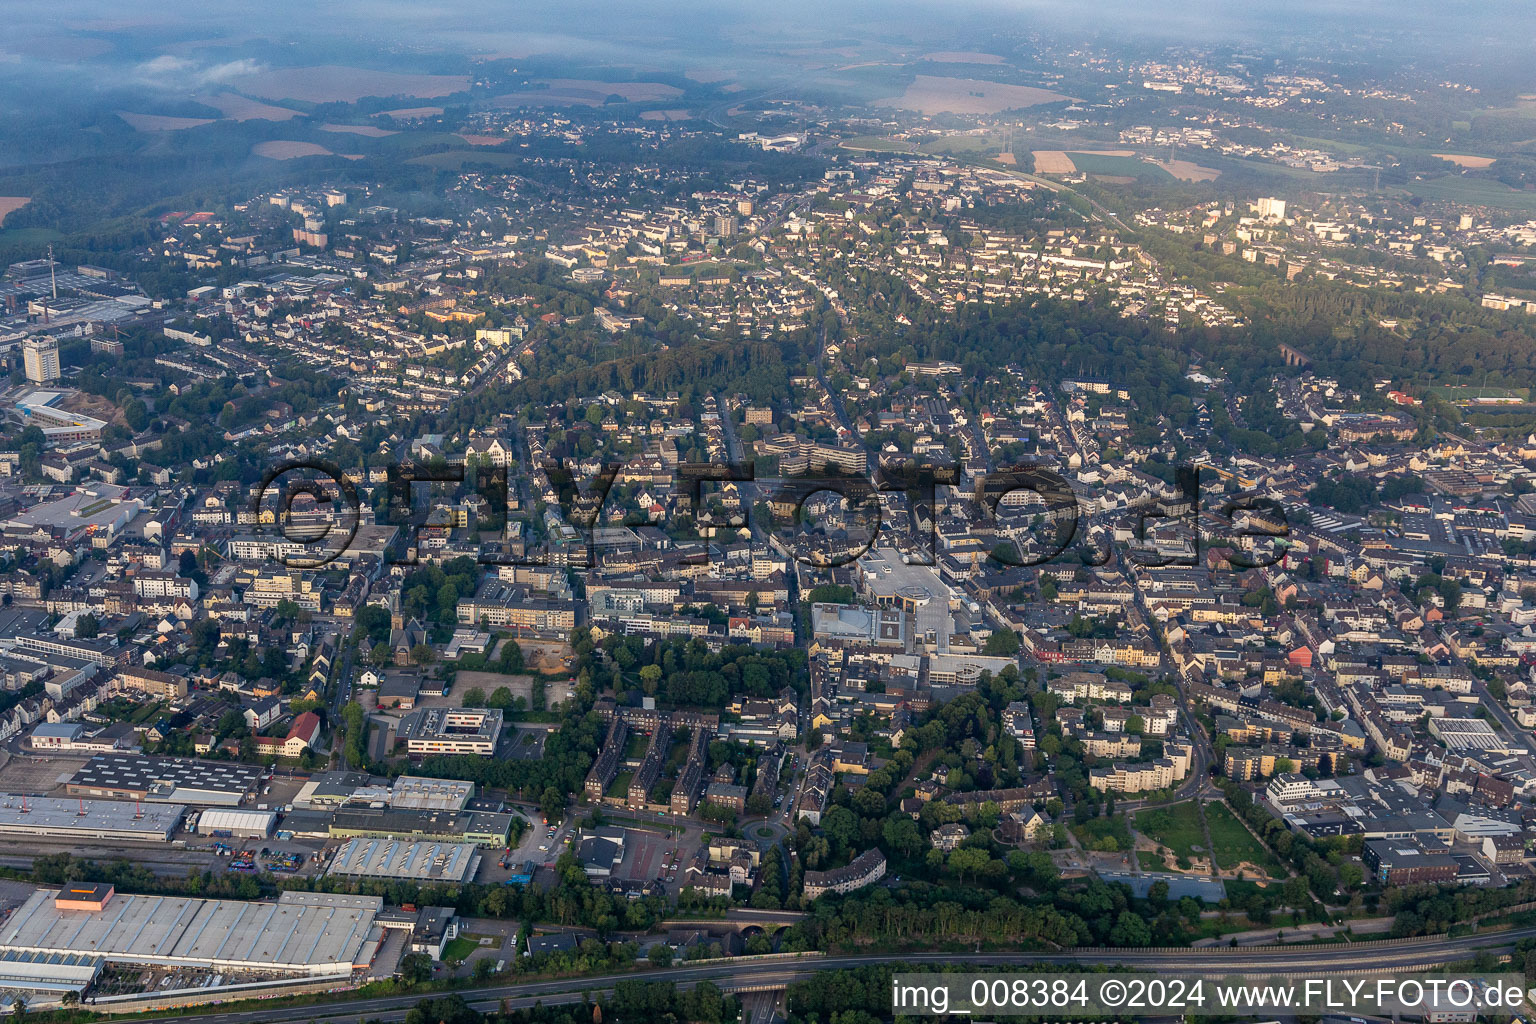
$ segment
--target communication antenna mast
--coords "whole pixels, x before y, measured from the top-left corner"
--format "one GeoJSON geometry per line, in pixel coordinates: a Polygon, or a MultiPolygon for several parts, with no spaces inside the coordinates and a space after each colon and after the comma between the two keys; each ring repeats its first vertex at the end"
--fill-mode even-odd
{"type": "Polygon", "coordinates": [[[47,247],[48,260],[50,265],[50,273],[52,292],[52,299],[57,300],[56,266],[54,258],[54,252],[52,242],[47,247]]]}

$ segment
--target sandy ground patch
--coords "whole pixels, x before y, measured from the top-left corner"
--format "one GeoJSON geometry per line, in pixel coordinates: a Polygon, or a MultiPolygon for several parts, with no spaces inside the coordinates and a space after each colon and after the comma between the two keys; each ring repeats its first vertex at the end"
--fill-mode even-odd
{"type": "Polygon", "coordinates": [[[1013,166],[1017,164],[1017,160],[1015,154],[1011,153],[1002,153],[998,154],[993,157],[995,161],[1006,165],[1013,166]]]}
{"type": "Polygon", "coordinates": [[[518,642],[529,668],[540,673],[553,673],[566,670],[569,666],[564,660],[572,654],[572,650],[568,644],[558,642],[519,638],[518,642]]]}
{"type": "Polygon", "coordinates": [[[917,60],[939,63],[960,63],[998,65],[1005,63],[1004,59],[997,55],[971,51],[940,51],[922,55],[917,60]]]}
{"type": "Polygon", "coordinates": [[[199,101],[219,109],[225,117],[238,121],[259,120],[284,121],[300,116],[300,112],[287,108],[275,106],[246,98],[230,92],[224,92],[211,97],[200,98],[199,101]]]}
{"type": "Polygon", "coordinates": [[[1032,152],[1035,173],[1042,174],[1070,174],[1076,172],[1076,166],[1068,155],[1064,151],[1046,150],[1036,150],[1032,152]]]}
{"type": "Polygon", "coordinates": [[[1241,875],[1245,880],[1252,881],[1262,886],[1266,886],[1270,880],[1267,870],[1261,866],[1247,861],[1243,861],[1232,867],[1222,869],[1217,873],[1224,878],[1235,878],[1241,875]]]}
{"type": "Polygon", "coordinates": [[[476,134],[472,135],[461,134],[457,135],[467,143],[474,146],[496,146],[511,140],[510,136],[494,135],[482,135],[476,134]]]}
{"type": "Polygon", "coordinates": [[[1459,167],[1466,169],[1483,169],[1495,162],[1495,158],[1469,155],[1435,153],[1434,156],[1452,163],[1459,167]]]}
{"type": "Polygon", "coordinates": [[[334,155],[331,150],[314,143],[295,141],[274,140],[255,144],[252,148],[252,154],[276,160],[284,160],[312,156],[323,156],[334,155]]]}
{"type": "Polygon", "coordinates": [[[1221,172],[1215,169],[1204,167],[1191,161],[1181,160],[1165,160],[1161,161],[1149,161],[1181,180],[1195,182],[1215,180],[1221,172]]]}
{"type": "Polygon", "coordinates": [[[30,197],[12,197],[0,196],[0,225],[2,225],[9,214],[21,208],[30,202],[30,197]]]}
{"type": "Polygon", "coordinates": [[[117,115],[137,131],[144,132],[172,131],[194,128],[213,123],[214,119],[145,114],[122,111],[118,111],[117,115]]]}
{"type": "MultiPolygon", "coordinates": [[[[526,701],[531,700],[533,676],[527,675],[510,676],[492,672],[458,671],[452,690],[445,700],[448,706],[459,706],[467,689],[479,687],[488,696],[503,685],[509,689],[513,697],[521,697],[526,701]]],[[[575,691],[566,681],[545,682],[545,699],[549,704],[570,699],[575,691]]]]}
{"type": "Polygon", "coordinates": [[[366,96],[409,96],[425,98],[437,98],[467,89],[470,81],[469,76],[411,74],[332,65],[276,69],[241,77],[235,83],[242,91],[269,99],[290,99],[314,103],[337,102],[354,102],[366,96]]]}
{"type": "Polygon", "coordinates": [[[1069,151],[1073,153],[1079,153],[1083,155],[1089,155],[1113,157],[1130,157],[1136,155],[1132,150],[1116,149],[1114,150],[1087,150],[1069,151]]]}
{"type": "Polygon", "coordinates": [[[682,121],[691,119],[692,115],[687,109],[669,109],[665,110],[654,110],[642,112],[640,116],[642,120],[655,121],[682,121]]]}
{"type": "Polygon", "coordinates": [[[382,112],[378,116],[385,116],[400,120],[412,120],[439,116],[444,113],[444,108],[432,106],[404,108],[382,112]]]}
{"type": "Polygon", "coordinates": [[[120,410],[110,401],[102,397],[80,391],[72,391],[60,403],[62,408],[71,413],[84,414],[113,424],[126,425],[120,410]]]}
{"type": "Polygon", "coordinates": [[[320,130],[330,132],[351,134],[371,138],[379,138],[391,136],[398,133],[397,131],[389,130],[370,125],[354,125],[324,124],[319,126],[320,130]]]}
{"type": "Polygon", "coordinates": [[[1000,111],[1068,100],[1067,96],[1039,88],[990,82],[981,80],[918,75],[901,96],[877,100],[875,106],[891,106],[932,114],[944,112],[978,114],[996,113],[1000,111]]]}

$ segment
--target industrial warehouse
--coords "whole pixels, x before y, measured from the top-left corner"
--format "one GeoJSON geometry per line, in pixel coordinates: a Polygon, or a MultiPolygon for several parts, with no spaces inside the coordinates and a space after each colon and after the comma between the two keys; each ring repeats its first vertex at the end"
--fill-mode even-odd
{"type": "Polygon", "coordinates": [[[275,903],[116,894],[108,884],[61,890],[37,890],[0,928],[0,953],[97,956],[109,962],[315,977],[345,977],[372,961],[382,934],[376,919],[383,901],[375,897],[285,891],[275,903]]]}
{"type": "Polygon", "coordinates": [[[179,804],[159,804],[141,805],[115,800],[69,799],[0,794],[0,837],[33,839],[42,837],[151,842],[169,842],[180,826],[188,808],[179,804]]]}
{"type": "Polygon", "coordinates": [[[258,794],[271,773],[265,768],[232,762],[217,762],[169,757],[153,757],[123,753],[94,756],[67,781],[66,790],[71,795],[202,805],[235,807],[258,794]]]}
{"type": "Polygon", "coordinates": [[[415,842],[386,839],[355,838],[349,840],[338,849],[327,871],[337,876],[401,879],[417,881],[464,882],[473,878],[482,859],[474,845],[463,843],[415,842]]]}
{"type": "Polygon", "coordinates": [[[329,834],[334,837],[370,837],[451,841],[458,840],[482,846],[499,846],[507,841],[514,815],[494,812],[369,809],[346,809],[336,812],[329,826],[329,834]]]}
{"type": "Polygon", "coordinates": [[[197,818],[196,829],[199,835],[219,837],[263,838],[272,836],[277,820],[277,814],[273,811],[214,808],[202,812],[197,818]]]}

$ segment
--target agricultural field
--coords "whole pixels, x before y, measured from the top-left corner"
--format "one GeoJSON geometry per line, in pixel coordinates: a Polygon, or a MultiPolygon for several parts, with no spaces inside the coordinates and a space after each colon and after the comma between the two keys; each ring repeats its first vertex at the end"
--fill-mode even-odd
{"type": "Polygon", "coordinates": [[[417,107],[403,108],[382,112],[376,116],[388,117],[399,120],[413,120],[441,116],[444,112],[444,108],[435,106],[421,106],[417,107]]]}
{"type": "Polygon", "coordinates": [[[937,63],[954,63],[988,65],[1001,65],[1007,63],[1002,57],[997,55],[973,51],[942,51],[925,54],[919,57],[918,61],[937,63]]]}
{"type": "Polygon", "coordinates": [[[1435,153],[1434,156],[1466,169],[1483,169],[1489,167],[1495,162],[1496,158],[1492,157],[1460,154],[1435,153]]]}
{"type": "Polygon", "coordinates": [[[840,148],[855,151],[894,153],[904,153],[911,152],[913,147],[908,142],[879,136],[866,135],[852,137],[839,143],[840,148]]]}
{"type": "Polygon", "coordinates": [[[381,138],[397,134],[398,132],[369,125],[322,124],[318,126],[320,130],[330,132],[352,134],[369,138],[381,138]]]}
{"type": "Polygon", "coordinates": [[[1128,151],[1101,151],[1097,152],[1069,152],[1068,155],[1078,171],[1085,174],[1112,177],[1121,177],[1154,181],[1172,181],[1174,176],[1162,167],[1148,162],[1128,151]]]}
{"type": "Polygon", "coordinates": [[[1192,161],[1177,160],[1165,160],[1147,161],[1151,164],[1164,170],[1180,181],[1199,182],[1214,180],[1222,174],[1219,170],[1201,165],[1192,161]]]}
{"type": "Polygon", "coordinates": [[[218,109],[225,118],[237,121],[260,120],[283,121],[301,116],[299,111],[272,105],[244,97],[231,92],[224,92],[213,96],[199,98],[199,102],[218,109]]]}
{"type": "Polygon", "coordinates": [[[971,79],[918,75],[901,95],[874,101],[877,106],[897,107],[929,114],[948,112],[960,114],[990,114],[1006,110],[1067,101],[1071,97],[1039,88],[971,79]]]}
{"type": "Polygon", "coordinates": [[[1036,150],[1032,152],[1034,174],[1071,174],[1076,172],[1077,168],[1072,158],[1066,152],[1057,150],[1036,150]]]}
{"type": "Polygon", "coordinates": [[[117,116],[139,132],[153,132],[182,130],[199,127],[214,123],[214,118],[183,117],[137,113],[126,111],[117,111],[117,116]]]}
{"type": "Polygon", "coordinates": [[[682,95],[682,90],[674,86],[656,82],[608,82],[597,80],[553,78],[541,81],[547,88],[525,90],[496,97],[492,104],[502,107],[515,107],[527,105],[582,105],[596,107],[604,105],[614,95],[626,102],[648,102],[672,99],[682,95]]]}
{"type": "Polygon", "coordinates": [[[0,226],[10,214],[30,203],[30,197],[10,197],[0,196],[0,226]]]}
{"type": "Polygon", "coordinates": [[[965,133],[942,136],[923,142],[919,148],[922,152],[972,156],[991,156],[997,154],[1004,146],[1004,135],[996,133],[982,134],[965,133]]]}
{"type": "Polygon", "coordinates": [[[526,158],[521,154],[490,151],[452,150],[410,158],[407,163],[420,164],[446,170],[460,170],[467,166],[484,165],[499,167],[508,167],[518,165],[526,158]]]}
{"type": "Polygon", "coordinates": [[[468,88],[470,80],[467,75],[423,75],[366,69],[335,65],[312,67],[272,69],[241,77],[234,82],[241,92],[271,100],[294,100],[309,103],[354,102],[366,96],[405,96],[431,99],[449,95],[468,88]]]}
{"type": "Polygon", "coordinates": [[[1493,180],[1452,174],[1421,182],[1414,182],[1405,187],[1410,193],[1425,198],[1488,206],[1526,213],[1536,213],[1536,192],[1519,191],[1493,180]]]}
{"type": "Polygon", "coordinates": [[[327,156],[334,155],[333,151],[315,143],[283,140],[273,140],[257,143],[252,148],[252,154],[276,160],[284,160],[314,156],[327,156]]]}

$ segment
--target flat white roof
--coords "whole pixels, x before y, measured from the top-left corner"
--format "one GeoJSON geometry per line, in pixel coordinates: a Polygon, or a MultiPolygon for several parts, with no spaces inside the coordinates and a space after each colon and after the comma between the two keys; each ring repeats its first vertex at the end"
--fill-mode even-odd
{"type": "Polygon", "coordinates": [[[321,975],[349,973],[368,939],[382,901],[375,897],[359,907],[357,898],[322,902],[283,899],[270,903],[115,894],[102,911],[60,910],[55,905],[55,890],[38,890],[0,928],[0,950],[92,954],[110,961],[149,964],[174,964],[243,970],[272,970],[321,975]]]}
{"type": "Polygon", "coordinates": [[[136,806],[133,802],[112,800],[55,798],[0,794],[0,832],[39,835],[78,834],[83,837],[107,833],[142,835],[146,839],[169,840],[188,809],[182,804],[147,803],[136,806]]]}

